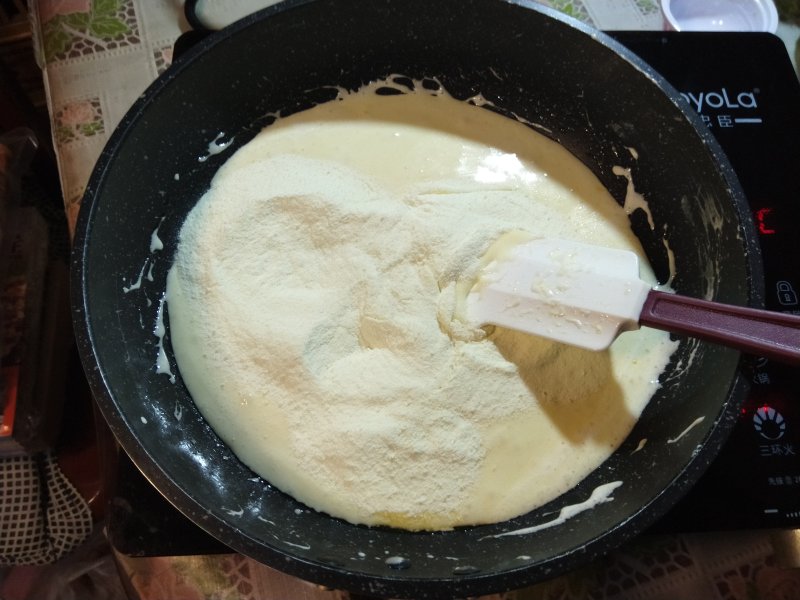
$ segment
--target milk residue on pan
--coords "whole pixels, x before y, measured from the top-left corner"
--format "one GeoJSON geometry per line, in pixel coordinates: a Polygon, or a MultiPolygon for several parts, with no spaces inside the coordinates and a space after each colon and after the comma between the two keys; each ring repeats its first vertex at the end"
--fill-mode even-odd
{"type": "Polygon", "coordinates": [[[648,439],[646,438],[642,438],[639,442],[637,446],[631,453],[631,455],[632,455],[640,451],[644,448],[648,441],[648,439]]]}
{"type": "MultiPolygon", "coordinates": [[[[305,551],[312,549],[311,545],[300,541],[296,542],[292,542],[281,537],[271,532],[269,532],[270,537],[279,542],[287,546],[297,549],[305,551]]],[[[277,523],[274,521],[256,514],[256,519],[271,526],[277,527],[277,523]]]]}
{"type": "MultiPolygon", "coordinates": [[[[206,152],[207,153],[198,157],[198,162],[206,162],[209,158],[222,152],[231,145],[235,138],[232,137],[224,141],[225,133],[223,132],[219,132],[216,137],[207,144],[206,152]]],[[[180,175],[176,174],[178,180],[180,175]]]]}
{"type": "Polygon", "coordinates": [[[166,298],[162,297],[159,302],[154,330],[154,334],[157,340],[156,373],[160,374],[164,374],[168,376],[171,383],[175,383],[176,377],[172,370],[164,345],[164,339],[166,332],[166,328],[164,322],[164,307],[166,302],[166,298]]]}
{"type": "Polygon", "coordinates": [[[701,423],[705,420],[705,416],[701,416],[697,418],[688,426],[680,433],[674,438],[667,439],[667,444],[673,444],[677,442],[683,438],[695,427],[701,423]]]}
{"type": "Polygon", "coordinates": [[[152,232],[150,237],[149,254],[142,265],[137,278],[132,281],[129,285],[123,286],[122,291],[126,294],[141,288],[145,280],[151,282],[153,281],[154,256],[155,252],[162,250],[164,246],[162,241],[159,236],[159,230],[163,222],[164,218],[162,217],[158,225],[152,232]]]}
{"type": "MultiPolygon", "coordinates": [[[[161,217],[157,225],[150,234],[149,247],[149,252],[142,265],[137,278],[129,284],[122,287],[122,292],[126,295],[135,291],[141,292],[144,296],[147,308],[152,305],[152,301],[144,287],[146,282],[154,282],[153,272],[156,262],[156,254],[164,250],[164,243],[160,236],[160,229],[163,224],[165,217],[161,217]]],[[[156,339],[156,351],[154,367],[155,373],[167,375],[171,383],[175,383],[176,377],[172,370],[164,343],[166,332],[164,317],[166,299],[162,290],[158,302],[155,318],[155,322],[152,327],[152,332],[156,339]]],[[[179,406],[175,408],[175,418],[179,421],[183,413],[179,406]]],[[[140,312],[140,325],[144,326],[140,312]]]]}
{"type": "Polygon", "coordinates": [[[127,294],[133,291],[140,290],[145,280],[152,282],[153,280],[153,263],[149,256],[143,264],[138,274],[138,277],[127,286],[123,286],[123,292],[127,294]]]}
{"type": "Polygon", "coordinates": [[[693,198],[686,196],[681,197],[681,208],[687,220],[697,220],[696,213],[700,212],[700,223],[704,228],[707,234],[695,236],[698,243],[697,251],[699,256],[697,261],[698,269],[702,269],[702,276],[706,286],[703,291],[703,299],[710,300],[714,298],[718,290],[719,270],[725,259],[720,235],[725,219],[720,200],[713,196],[704,193],[699,189],[693,198]],[[700,260],[701,256],[708,257],[700,260]]]}
{"type": "MultiPolygon", "coordinates": [[[[628,215],[632,215],[637,210],[642,210],[646,216],[650,231],[656,231],[655,222],[648,201],[636,188],[632,169],[618,165],[613,165],[612,173],[627,180],[626,193],[623,204],[623,208],[628,215]]],[[[667,236],[667,231],[665,227],[661,233],[661,240],[667,259],[668,274],[667,280],[659,283],[653,289],[671,292],[677,270],[674,252],[670,246],[667,236]]],[[[639,158],[638,151],[632,147],[626,147],[635,161],[639,158]]]]}
{"type": "Polygon", "coordinates": [[[163,250],[164,246],[163,242],[160,237],[159,232],[160,228],[164,221],[164,217],[162,217],[158,225],[151,234],[150,249],[151,255],[157,251],[163,250]]]}
{"type": "MultiPolygon", "coordinates": [[[[512,111],[504,111],[504,114],[509,117],[532,128],[542,131],[548,135],[552,135],[552,130],[539,123],[533,122],[512,111]]],[[[500,109],[493,101],[487,99],[480,93],[477,94],[465,100],[465,101],[475,106],[482,107],[489,107],[495,109],[500,109]]]]}
{"type": "Polygon", "coordinates": [[[655,223],[648,204],[643,195],[636,191],[633,180],[632,172],[631,168],[626,168],[618,165],[612,166],[612,171],[615,175],[623,177],[627,180],[627,189],[623,208],[629,216],[636,210],[642,210],[646,215],[649,226],[651,230],[655,230],[655,223]]]}
{"type": "Polygon", "coordinates": [[[613,501],[612,493],[624,483],[621,481],[616,481],[601,485],[593,490],[589,498],[585,501],[577,504],[564,506],[560,511],[556,518],[538,525],[510,531],[485,537],[480,539],[497,538],[511,536],[519,536],[532,534],[542,530],[561,525],[571,518],[581,513],[594,508],[601,504],[613,501]]]}

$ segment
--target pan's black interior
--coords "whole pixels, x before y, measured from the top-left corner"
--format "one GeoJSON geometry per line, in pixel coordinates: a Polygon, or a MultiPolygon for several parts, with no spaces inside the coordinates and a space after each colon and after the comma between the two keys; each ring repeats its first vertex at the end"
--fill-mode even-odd
{"type": "Polygon", "coordinates": [[[459,99],[481,94],[502,110],[522,117],[567,147],[588,165],[621,203],[628,181],[612,173],[612,166],[631,167],[637,190],[647,198],[657,227],[653,232],[635,212],[632,222],[662,280],[669,274],[665,238],[679,268],[673,285],[678,292],[738,304],[759,304],[760,258],[744,198],[727,160],[699,120],[681,109],[677,93],[635,56],[605,36],[532,4],[489,0],[320,0],[273,6],[201,41],[149,88],[124,119],[99,160],[83,201],[73,256],[73,303],[79,347],[97,402],[124,449],[153,484],[190,519],[229,546],[277,568],[326,585],[378,596],[406,597],[463,596],[519,587],[578,566],[643,530],[683,494],[711,461],[732,425],[744,392],[736,352],[683,339],[656,395],[627,442],[605,464],[574,489],[548,505],[506,523],[434,533],[360,527],[311,511],[255,476],[222,443],[194,407],[165,344],[176,380],[154,371],[159,344],[154,330],[179,226],[229,153],[245,143],[279,111],[285,115],[331,97],[331,86],[353,87],[392,74],[435,79],[459,99]],[[584,502],[598,485],[622,480],[611,501],[534,535],[491,538],[486,536],[550,521],[562,506],[584,502]],[[232,147],[203,161],[198,160],[221,132],[232,147]],[[700,417],[704,417],[679,441],[667,444],[700,417]],[[163,242],[163,250],[150,248],[154,236],[163,242]],[[643,449],[633,452],[641,439],[649,440],[643,449]]]}

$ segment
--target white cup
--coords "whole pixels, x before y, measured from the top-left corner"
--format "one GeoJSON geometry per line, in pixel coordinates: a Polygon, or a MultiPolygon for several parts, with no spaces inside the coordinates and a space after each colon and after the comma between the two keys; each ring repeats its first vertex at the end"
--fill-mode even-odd
{"type": "Polygon", "coordinates": [[[765,31],[774,33],[778,25],[778,17],[776,8],[772,0],[661,0],[661,5],[665,29],[676,31],[765,31]]]}

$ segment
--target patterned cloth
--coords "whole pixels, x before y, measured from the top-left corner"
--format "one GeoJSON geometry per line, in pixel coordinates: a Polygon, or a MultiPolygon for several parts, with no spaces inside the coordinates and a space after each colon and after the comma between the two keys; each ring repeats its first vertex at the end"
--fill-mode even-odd
{"type": "Polygon", "coordinates": [[[0,566],[13,565],[41,565],[54,562],[84,542],[92,532],[92,517],[88,504],[62,473],[53,455],[48,453],[0,458],[0,555],[0,566]]]}
{"type": "Polygon", "coordinates": [[[186,26],[179,2],[140,0],[42,0],[30,3],[39,62],[43,69],[49,110],[70,229],[73,230],[81,198],[94,165],[111,133],[133,102],[155,78],[171,64],[173,43],[186,26]]]}
{"type": "MultiPolygon", "coordinates": [[[[173,44],[180,34],[190,28],[183,17],[181,3],[163,0],[36,0],[31,5],[40,64],[43,68],[48,102],[70,229],[74,229],[81,198],[95,162],[112,132],[130,106],[149,84],[171,64],[173,44]]],[[[658,0],[539,0],[548,5],[600,29],[662,29],[662,20],[658,0]]],[[[199,2],[209,14],[229,10],[223,0],[199,2]]],[[[242,4],[263,7],[278,0],[237,0],[239,13],[242,4]]]]}
{"type": "MultiPolygon", "coordinates": [[[[800,569],[784,568],[778,539],[782,536],[793,536],[787,532],[736,532],[666,536],[646,536],[590,565],[564,576],[519,590],[482,597],[476,600],[662,600],[688,599],[721,600],[800,600],[800,569]]],[[[278,572],[241,555],[229,555],[145,558],[135,558],[118,555],[116,559],[139,600],[157,600],[163,598],[179,598],[183,600],[250,600],[291,598],[301,600],[347,600],[350,596],[343,592],[322,588],[278,572]]]]}

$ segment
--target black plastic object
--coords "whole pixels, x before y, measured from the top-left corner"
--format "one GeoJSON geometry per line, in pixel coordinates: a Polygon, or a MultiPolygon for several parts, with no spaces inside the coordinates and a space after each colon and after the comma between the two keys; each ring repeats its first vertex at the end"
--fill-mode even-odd
{"type": "Polygon", "coordinates": [[[277,112],[288,114],[334,97],[333,85],[350,88],[397,73],[418,79],[433,78],[459,99],[481,94],[504,112],[517,114],[567,147],[590,167],[621,204],[628,181],[612,173],[613,166],[631,167],[637,190],[647,198],[656,224],[654,232],[637,212],[631,220],[662,280],[668,276],[667,239],[678,269],[673,285],[681,293],[736,304],[758,305],[762,302],[760,257],[746,203],[729,164],[701,121],[684,110],[678,93],[634,55],[608,37],[538,5],[497,0],[318,0],[273,6],[199,42],[153,84],[126,115],[97,164],[85,196],[76,233],[73,259],[75,327],[84,364],[99,406],[124,449],[157,489],[198,525],[230,547],[274,567],[312,581],[373,596],[416,597],[467,596],[520,587],[582,565],[639,533],[678,500],[707,467],[734,423],[745,389],[738,371],[738,352],[684,339],[663,379],[663,384],[627,441],[611,458],[575,488],[544,507],[504,523],[432,533],[355,526],[308,509],[263,481],[241,464],[198,413],[177,372],[166,335],[164,348],[177,380],[155,371],[160,342],[154,331],[180,224],[229,153],[247,142],[277,112]],[[585,501],[597,486],[621,480],[610,501],[536,534],[495,538],[490,536],[550,521],[563,506],[585,501]],[[214,140],[232,142],[221,154],[209,154],[208,144],[214,140]]]}
{"type": "Polygon", "coordinates": [[[213,32],[200,18],[197,11],[198,0],[185,0],[184,5],[184,16],[191,28],[180,35],[173,45],[173,56],[175,60],[190,48],[198,43],[213,32]]]}

